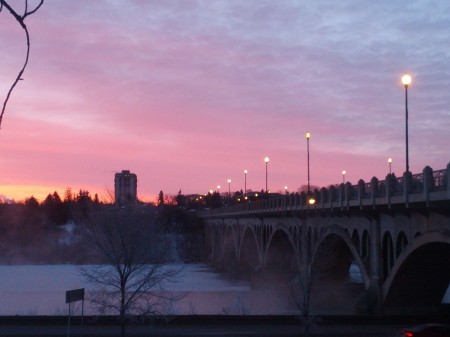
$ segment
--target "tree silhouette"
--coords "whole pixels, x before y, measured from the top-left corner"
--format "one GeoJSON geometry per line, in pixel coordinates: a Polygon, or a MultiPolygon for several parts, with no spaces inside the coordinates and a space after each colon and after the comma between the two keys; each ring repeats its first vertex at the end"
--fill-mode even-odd
{"type": "Polygon", "coordinates": [[[99,291],[94,294],[93,301],[103,313],[119,313],[121,329],[121,337],[126,335],[126,320],[128,315],[145,315],[159,313],[165,305],[177,299],[174,295],[164,291],[164,285],[177,279],[179,271],[167,266],[170,246],[161,228],[157,223],[155,209],[143,206],[128,206],[119,208],[105,208],[100,211],[91,213],[86,221],[86,232],[88,240],[92,243],[99,256],[101,264],[94,266],[81,267],[81,272],[85,279],[90,283],[100,287],[99,291]]]}
{"type": "Polygon", "coordinates": [[[2,121],[8,101],[12,92],[19,81],[22,80],[22,76],[28,63],[29,56],[30,50],[30,38],[27,26],[26,27],[25,21],[26,17],[36,12],[43,4],[44,0],[39,0],[39,3],[35,7],[31,8],[28,7],[28,0],[25,0],[25,7],[24,12],[21,16],[6,0],[0,0],[0,13],[5,7],[24,30],[26,35],[27,49],[25,60],[23,66],[19,72],[16,78],[10,88],[4,100],[2,109],[0,115],[0,129],[2,121]]]}
{"type": "Polygon", "coordinates": [[[165,200],[163,191],[162,190],[159,192],[157,204],[159,206],[163,206],[165,204],[165,200]]]}

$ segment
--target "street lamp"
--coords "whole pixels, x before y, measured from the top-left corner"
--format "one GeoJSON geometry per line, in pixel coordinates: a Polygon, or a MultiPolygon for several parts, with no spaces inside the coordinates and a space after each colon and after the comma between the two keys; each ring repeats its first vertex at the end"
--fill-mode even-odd
{"type": "Polygon", "coordinates": [[[247,188],[246,189],[247,183],[247,174],[248,172],[245,168],[244,173],[244,195],[246,194],[247,188]]]}
{"type": "Polygon", "coordinates": [[[310,162],[309,149],[309,145],[310,133],[308,132],[306,133],[307,149],[307,185],[308,195],[310,192],[310,162]]]}
{"type": "Polygon", "coordinates": [[[266,185],[265,190],[267,194],[268,191],[268,167],[269,157],[265,157],[264,162],[265,160],[266,174],[266,185]]]}
{"type": "Polygon", "coordinates": [[[406,149],[406,172],[409,172],[409,159],[408,138],[408,87],[411,83],[412,79],[410,75],[406,73],[402,77],[402,82],[405,88],[405,129],[406,149]]]}
{"type": "Polygon", "coordinates": [[[228,181],[228,185],[229,195],[231,197],[230,187],[231,183],[231,179],[228,179],[227,183],[228,181]]]}
{"type": "Polygon", "coordinates": [[[307,186],[308,202],[310,205],[314,205],[315,204],[315,200],[314,198],[310,196],[310,164],[309,145],[310,133],[308,132],[306,133],[307,147],[307,186]]]}
{"type": "Polygon", "coordinates": [[[222,186],[218,185],[217,187],[219,195],[220,195],[220,187],[222,186]]]}
{"type": "Polygon", "coordinates": [[[393,173],[392,172],[391,168],[392,162],[392,158],[388,158],[389,170],[389,174],[393,173]]]}
{"type": "Polygon", "coordinates": [[[345,178],[346,172],[344,169],[342,172],[343,180],[343,184],[345,184],[345,178]]]}
{"type": "Polygon", "coordinates": [[[288,194],[288,188],[289,187],[285,186],[284,185],[285,193],[288,194]]]}

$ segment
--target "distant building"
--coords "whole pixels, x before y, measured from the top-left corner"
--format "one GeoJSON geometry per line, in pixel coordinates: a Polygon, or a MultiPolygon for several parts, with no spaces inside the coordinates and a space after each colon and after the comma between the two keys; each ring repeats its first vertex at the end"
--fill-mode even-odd
{"type": "Polygon", "coordinates": [[[122,170],[122,172],[115,174],[115,179],[114,183],[115,191],[115,203],[119,205],[127,204],[132,203],[137,203],[137,178],[136,174],[132,173],[128,170],[122,170]]]}

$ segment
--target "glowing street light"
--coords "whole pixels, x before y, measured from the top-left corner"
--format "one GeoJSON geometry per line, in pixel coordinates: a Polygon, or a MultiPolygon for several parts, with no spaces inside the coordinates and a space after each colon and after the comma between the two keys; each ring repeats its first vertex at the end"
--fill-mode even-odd
{"type": "Polygon", "coordinates": [[[408,138],[408,88],[411,83],[412,79],[410,75],[406,73],[402,76],[402,82],[405,88],[405,129],[406,149],[406,172],[409,172],[409,159],[408,138]]]}
{"type": "Polygon", "coordinates": [[[287,195],[288,193],[288,186],[284,186],[285,192],[287,195]]]}
{"type": "Polygon", "coordinates": [[[392,158],[388,158],[389,170],[389,174],[393,173],[392,172],[391,168],[392,162],[392,158]]]}
{"type": "Polygon", "coordinates": [[[247,192],[247,186],[246,188],[247,184],[247,174],[248,172],[245,168],[244,173],[244,194],[248,193],[247,192]]]}
{"type": "Polygon", "coordinates": [[[267,194],[268,191],[268,167],[269,157],[265,157],[264,162],[265,160],[266,176],[266,186],[265,190],[267,194]]]}
{"type": "Polygon", "coordinates": [[[231,183],[231,179],[229,179],[227,180],[228,184],[228,192],[229,196],[231,196],[231,192],[230,187],[231,183]]]}
{"type": "Polygon", "coordinates": [[[219,185],[218,184],[217,189],[219,194],[220,194],[220,190],[221,186],[219,185]]]}
{"type": "Polygon", "coordinates": [[[342,172],[343,180],[343,184],[345,184],[345,178],[346,172],[344,169],[342,172]]]}
{"type": "Polygon", "coordinates": [[[307,186],[308,202],[310,205],[314,205],[315,204],[315,200],[314,198],[310,196],[310,164],[309,145],[310,133],[308,132],[306,133],[307,149],[307,186]]]}
{"type": "Polygon", "coordinates": [[[309,145],[310,133],[308,132],[306,133],[307,149],[307,187],[308,195],[310,192],[310,167],[309,145]]]}

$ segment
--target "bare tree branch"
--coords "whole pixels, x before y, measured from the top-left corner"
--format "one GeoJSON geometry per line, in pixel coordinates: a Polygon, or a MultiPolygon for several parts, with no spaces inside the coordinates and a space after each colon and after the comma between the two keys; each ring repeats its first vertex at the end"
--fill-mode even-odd
{"type": "Polygon", "coordinates": [[[22,16],[17,13],[8,3],[6,0],[0,0],[0,11],[5,7],[16,20],[24,30],[26,35],[27,49],[25,61],[22,67],[13,83],[10,88],[3,103],[3,106],[0,115],[0,129],[2,123],[4,112],[5,114],[7,104],[12,92],[17,84],[22,78],[22,76],[28,63],[30,51],[30,38],[28,30],[26,25],[24,21],[26,17],[36,12],[43,4],[44,0],[40,0],[40,1],[34,9],[28,11],[28,0],[25,0],[25,10],[22,16]]]}
{"type": "Polygon", "coordinates": [[[88,282],[100,288],[94,297],[92,302],[97,305],[103,313],[118,313],[120,317],[122,335],[125,335],[125,323],[127,315],[145,315],[158,312],[164,306],[178,299],[176,295],[164,290],[164,285],[168,282],[176,281],[180,270],[167,266],[168,250],[170,246],[163,236],[159,227],[156,222],[155,210],[146,206],[132,206],[125,208],[117,208],[113,207],[92,213],[86,221],[87,236],[95,247],[103,264],[81,268],[81,274],[88,282]]]}

